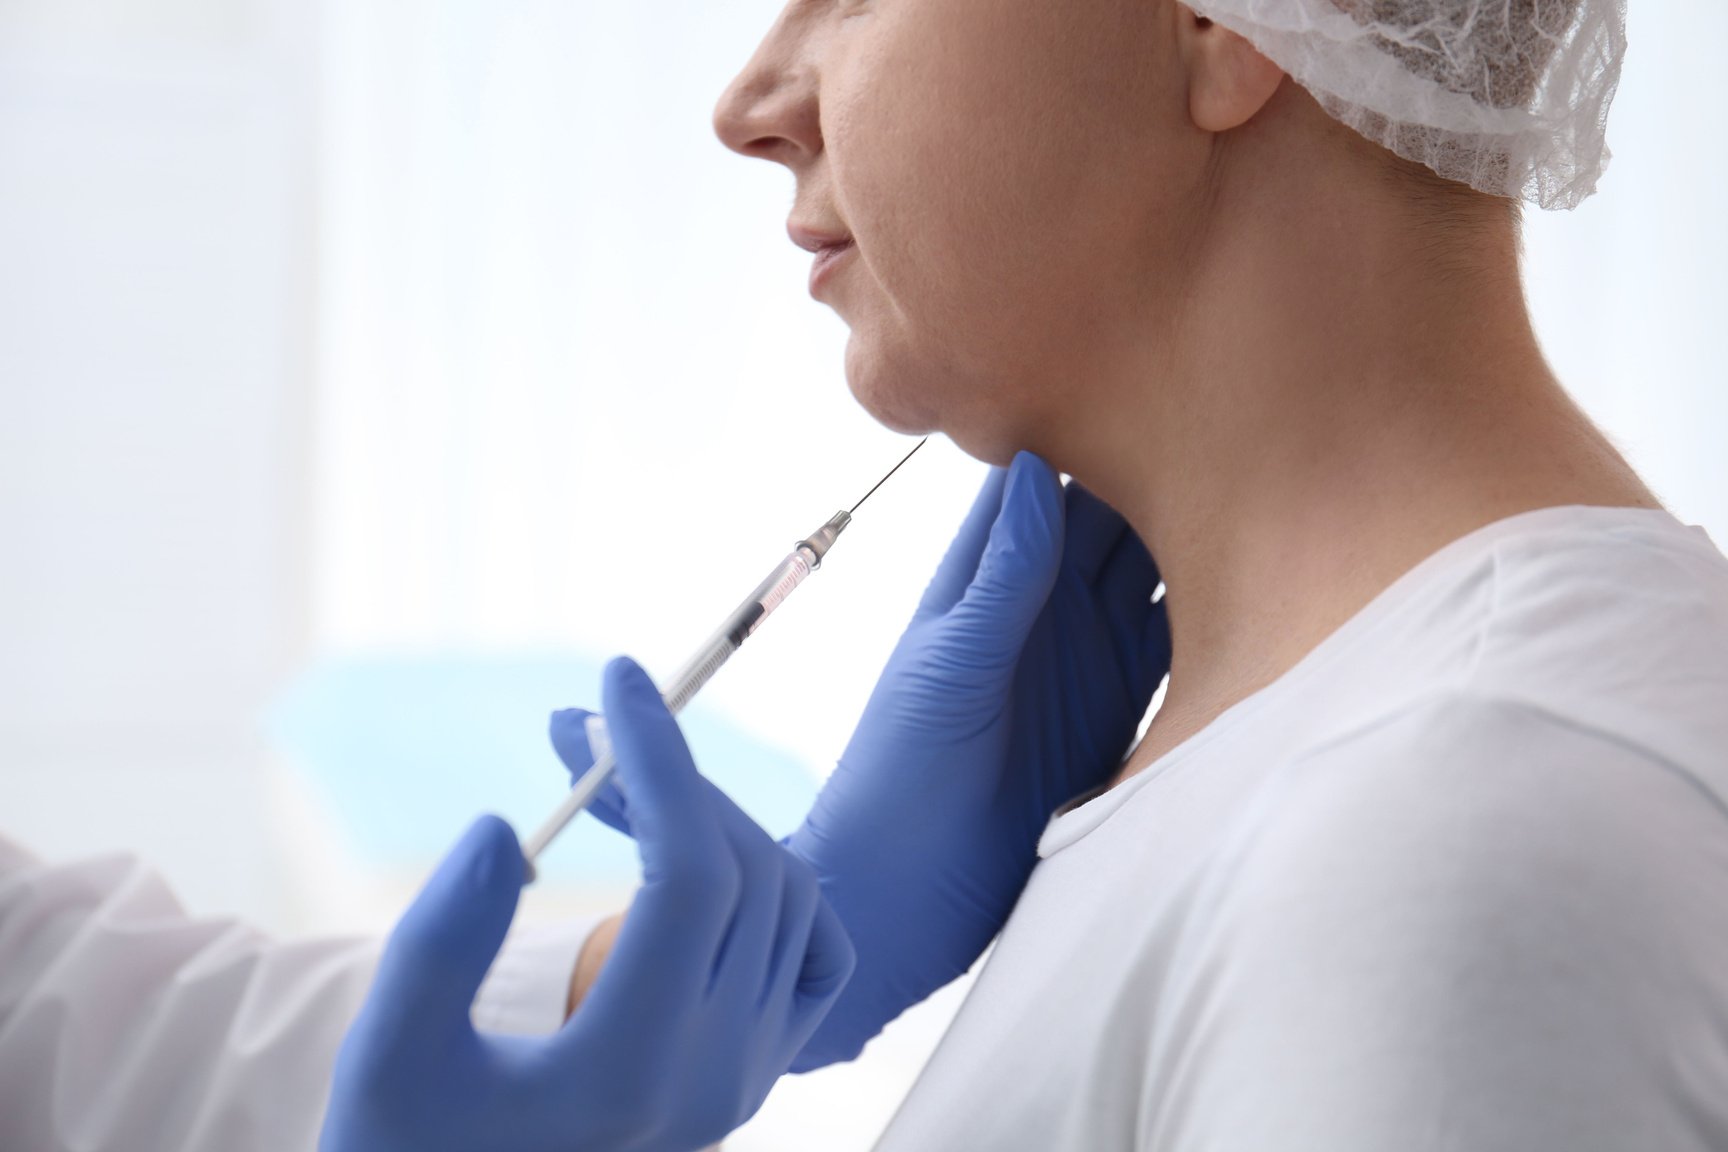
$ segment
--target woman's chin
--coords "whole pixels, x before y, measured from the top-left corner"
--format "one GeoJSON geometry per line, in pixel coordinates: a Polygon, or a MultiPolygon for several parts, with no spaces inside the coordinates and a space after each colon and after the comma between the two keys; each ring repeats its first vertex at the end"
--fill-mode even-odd
{"type": "Polygon", "coordinates": [[[955,375],[953,371],[920,358],[887,356],[854,334],[846,349],[846,377],[853,396],[871,417],[891,431],[911,437],[941,433],[965,453],[985,463],[1008,464],[1019,449],[1028,446],[1025,429],[1005,420],[1005,397],[955,375]]]}
{"type": "Polygon", "coordinates": [[[921,383],[912,372],[894,370],[883,362],[883,358],[865,345],[855,332],[847,345],[845,357],[846,378],[852,395],[872,418],[890,430],[905,435],[924,435],[942,430],[930,402],[935,398],[927,380],[921,383]]]}

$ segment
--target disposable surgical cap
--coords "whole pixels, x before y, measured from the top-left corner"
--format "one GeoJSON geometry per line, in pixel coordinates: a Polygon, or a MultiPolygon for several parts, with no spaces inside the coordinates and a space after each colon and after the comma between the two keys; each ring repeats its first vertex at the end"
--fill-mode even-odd
{"type": "Polygon", "coordinates": [[[1610,158],[1604,132],[1625,49],[1624,0],[1185,0],[1192,11],[1238,33],[1314,95],[1330,115],[1400,156],[1492,195],[1526,199],[1545,208],[1573,208],[1592,193],[1610,158]]]}

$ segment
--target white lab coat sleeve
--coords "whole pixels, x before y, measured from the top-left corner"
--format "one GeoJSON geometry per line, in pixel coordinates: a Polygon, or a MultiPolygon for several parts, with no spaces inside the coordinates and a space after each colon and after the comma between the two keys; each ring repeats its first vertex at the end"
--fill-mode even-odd
{"type": "MultiPolygon", "coordinates": [[[[47,865],[0,838],[0,1149],[37,1152],[306,1152],[316,1148],[335,1053],[370,984],[381,943],[370,939],[336,939],[278,942],[233,921],[190,918],[157,875],[127,857],[106,857],[65,865],[47,865]]],[[[515,937],[497,961],[473,1013],[477,1022],[500,1031],[550,1032],[560,1024],[570,970],[589,926],[515,937]]]]}
{"type": "Polygon", "coordinates": [[[577,958],[600,918],[592,917],[513,931],[481,987],[471,1013],[476,1028],[489,1033],[528,1036],[548,1035],[558,1030],[565,1020],[571,979],[577,958]]]}

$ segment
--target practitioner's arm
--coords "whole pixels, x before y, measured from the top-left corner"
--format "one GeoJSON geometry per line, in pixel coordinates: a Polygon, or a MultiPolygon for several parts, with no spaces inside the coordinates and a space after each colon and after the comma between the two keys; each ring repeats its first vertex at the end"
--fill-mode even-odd
{"type": "MultiPolygon", "coordinates": [[[[362,938],[279,941],[234,920],[191,917],[159,876],[132,858],[117,856],[53,865],[0,838],[0,1148],[112,1152],[304,1152],[316,1140],[337,1048],[371,984],[381,944],[362,938]]],[[[476,1023],[488,1031],[538,1035],[555,1031],[565,1019],[571,971],[591,925],[575,923],[520,934],[506,945],[474,1006],[476,1023]]]]}

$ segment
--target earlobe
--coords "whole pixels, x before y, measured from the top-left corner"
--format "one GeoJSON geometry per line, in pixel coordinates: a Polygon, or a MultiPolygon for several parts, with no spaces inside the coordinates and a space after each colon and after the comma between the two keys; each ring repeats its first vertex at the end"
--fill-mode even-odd
{"type": "Polygon", "coordinates": [[[1254,47],[1247,39],[1217,23],[1201,17],[1193,17],[1189,27],[1190,115],[1195,125],[1203,131],[1218,133],[1232,130],[1248,122],[1268,103],[1284,78],[1283,71],[1254,47]]]}

